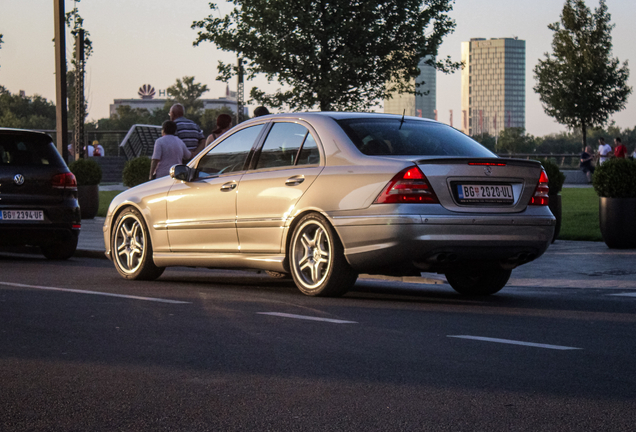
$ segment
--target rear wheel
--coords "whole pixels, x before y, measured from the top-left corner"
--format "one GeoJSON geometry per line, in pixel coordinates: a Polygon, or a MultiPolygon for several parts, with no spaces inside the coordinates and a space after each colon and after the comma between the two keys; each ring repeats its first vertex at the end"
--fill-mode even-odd
{"type": "Polygon", "coordinates": [[[346,260],[343,247],[333,229],[324,217],[315,213],[311,213],[302,217],[293,232],[289,252],[289,262],[292,276],[299,290],[309,296],[338,296],[344,294],[354,285],[358,275],[350,266],[346,260]]]}
{"type": "Polygon", "coordinates": [[[471,295],[482,296],[494,294],[502,289],[507,283],[511,274],[511,270],[499,269],[483,269],[485,270],[463,271],[450,271],[446,273],[446,278],[453,289],[459,293],[465,295],[471,295]]]}
{"type": "Polygon", "coordinates": [[[77,233],[73,232],[62,239],[41,247],[41,251],[46,258],[50,260],[66,260],[73,256],[76,250],[78,242],[78,237],[77,233]]]}
{"type": "Polygon", "coordinates": [[[159,277],[165,269],[164,267],[158,267],[154,264],[152,256],[152,245],[146,224],[141,214],[135,208],[129,207],[119,214],[114,225],[111,236],[111,252],[113,256],[113,261],[118,272],[126,279],[143,280],[153,280],[159,277]]]}

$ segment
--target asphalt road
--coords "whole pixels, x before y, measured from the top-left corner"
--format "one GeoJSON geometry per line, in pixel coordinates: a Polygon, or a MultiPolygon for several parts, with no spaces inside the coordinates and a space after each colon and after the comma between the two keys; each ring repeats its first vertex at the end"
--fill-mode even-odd
{"type": "Polygon", "coordinates": [[[180,268],[168,270],[155,282],[126,281],[119,276],[109,261],[85,258],[54,263],[37,256],[1,254],[0,259],[0,431],[400,431],[433,430],[464,431],[633,431],[636,427],[636,297],[620,295],[626,290],[540,287],[509,287],[487,299],[465,299],[444,285],[423,285],[377,280],[359,281],[354,291],[339,299],[306,298],[290,282],[273,279],[264,274],[180,268]]]}

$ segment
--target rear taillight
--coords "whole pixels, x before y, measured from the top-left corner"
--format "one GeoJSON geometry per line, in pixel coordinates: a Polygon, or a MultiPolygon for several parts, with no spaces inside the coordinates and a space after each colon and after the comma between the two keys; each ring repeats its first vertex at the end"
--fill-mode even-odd
{"type": "Polygon", "coordinates": [[[54,175],[51,181],[53,188],[60,189],[66,189],[77,190],[77,184],[75,176],[71,173],[62,173],[54,175]]]}
{"type": "Polygon", "coordinates": [[[426,178],[422,172],[418,167],[410,167],[397,174],[387,185],[374,202],[375,204],[386,203],[437,203],[439,202],[436,196],[426,178]]]}
{"type": "Polygon", "coordinates": [[[532,197],[528,205],[538,205],[547,206],[549,203],[549,196],[548,177],[545,171],[542,169],[541,175],[538,184],[532,197]]]}

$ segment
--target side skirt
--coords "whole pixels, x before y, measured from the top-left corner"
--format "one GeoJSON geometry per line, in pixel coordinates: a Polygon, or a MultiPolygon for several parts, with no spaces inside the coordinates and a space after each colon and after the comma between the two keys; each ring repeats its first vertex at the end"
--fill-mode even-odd
{"type": "Polygon", "coordinates": [[[153,252],[153,260],[155,264],[160,267],[181,266],[196,267],[219,268],[246,268],[275,271],[280,272],[287,272],[285,263],[286,257],[281,254],[258,254],[236,253],[173,253],[153,252]]]}

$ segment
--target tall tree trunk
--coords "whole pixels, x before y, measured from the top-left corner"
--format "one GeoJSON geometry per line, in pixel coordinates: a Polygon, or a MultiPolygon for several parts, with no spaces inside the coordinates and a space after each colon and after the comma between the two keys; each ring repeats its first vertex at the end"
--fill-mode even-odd
{"type": "Polygon", "coordinates": [[[582,131],[582,144],[583,146],[582,151],[585,151],[585,149],[587,145],[586,139],[587,135],[587,126],[585,122],[586,121],[582,121],[581,129],[582,131]]]}

